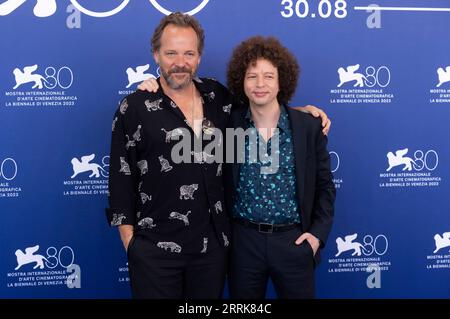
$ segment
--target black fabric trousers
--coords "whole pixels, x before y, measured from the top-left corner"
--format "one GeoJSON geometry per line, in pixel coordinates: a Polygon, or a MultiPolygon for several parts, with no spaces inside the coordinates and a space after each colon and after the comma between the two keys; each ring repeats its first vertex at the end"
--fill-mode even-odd
{"type": "Polygon", "coordinates": [[[217,299],[222,297],[224,286],[227,264],[227,250],[217,244],[210,250],[205,253],[186,255],[168,252],[155,246],[155,243],[151,242],[144,236],[136,234],[133,238],[128,250],[128,263],[132,293],[132,297],[136,299],[217,299]]]}
{"type": "Polygon", "coordinates": [[[232,226],[232,235],[230,256],[229,285],[230,299],[261,299],[265,298],[268,281],[271,277],[278,297],[284,299],[295,299],[314,298],[315,291],[313,250],[306,240],[299,246],[295,245],[295,241],[302,233],[300,227],[281,232],[268,233],[262,233],[257,230],[234,222],[232,226]]]}

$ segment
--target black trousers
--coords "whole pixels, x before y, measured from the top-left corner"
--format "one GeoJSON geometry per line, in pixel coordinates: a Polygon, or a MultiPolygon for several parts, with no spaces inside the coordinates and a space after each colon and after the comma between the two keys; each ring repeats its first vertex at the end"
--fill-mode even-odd
{"type": "Polygon", "coordinates": [[[314,298],[315,291],[313,250],[306,240],[299,246],[295,245],[295,241],[302,233],[300,227],[282,232],[262,233],[257,230],[233,222],[232,232],[229,279],[229,291],[231,299],[261,299],[265,298],[268,279],[271,278],[278,297],[284,299],[295,299],[314,298]]]}
{"type": "Polygon", "coordinates": [[[189,255],[184,255],[168,252],[160,248],[156,247],[154,243],[144,236],[136,234],[133,238],[128,250],[128,264],[133,298],[142,299],[217,299],[222,297],[227,265],[227,250],[221,246],[217,245],[209,252],[189,255]]]}

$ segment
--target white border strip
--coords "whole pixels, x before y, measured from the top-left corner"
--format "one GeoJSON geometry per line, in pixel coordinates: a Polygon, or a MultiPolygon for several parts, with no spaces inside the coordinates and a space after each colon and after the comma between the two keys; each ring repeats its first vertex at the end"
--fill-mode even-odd
{"type": "Polygon", "coordinates": [[[450,8],[437,8],[417,7],[386,7],[368,6],[366,7],[356,6],[355,5],[354,10],[361,10],[382,11],[418,11],[439,12],[450,12],[450,8]]]}

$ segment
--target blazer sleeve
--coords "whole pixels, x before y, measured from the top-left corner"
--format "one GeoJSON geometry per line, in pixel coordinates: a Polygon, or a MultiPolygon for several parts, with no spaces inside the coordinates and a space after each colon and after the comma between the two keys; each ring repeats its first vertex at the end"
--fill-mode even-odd
{"type": "Polygon", "coordinates": [[[333,223],[334,213],[334,204],[336,195],[336,191],[330,167],[330,156],[327,147],[328,140],[319,127],[319,131],[316,138],[316,157],[317,161],[316,172],[316,183],[311,223],[310,233],[317,237],[321,243],[321,247],[322,249],[325,245],[333,223]]]}

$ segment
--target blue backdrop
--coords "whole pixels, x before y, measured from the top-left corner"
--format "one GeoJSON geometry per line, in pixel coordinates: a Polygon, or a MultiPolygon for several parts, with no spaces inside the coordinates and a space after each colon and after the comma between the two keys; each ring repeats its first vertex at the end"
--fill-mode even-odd
{"type": "Polygon", "coordinates": [[[159,20],[171,10],[194,13],[206,30],[206,44],[199,75],[217,78],[224,83],[226,64],[233,48],[242,40],[257,34],[277,36],[297,57],[302,67],[301,81],[291,105],[315,104],[323,108],[333,121],[329,144],[337,193],[335,223],[317,272],[317,296],[323,298],[450,298],[450,201],[448,180],[450,176],[450,149],[448,145],[450,107],[450,8],[449,0],[378,0],[375,7],[367,8],[371,1],[317,0],[208,0],[114,0],[106,1],[0,0],[0,210],[2,219],[0,237],[0,298],[126,298],[130,296],[125,253],[116,230],[108,227],[105,216],[109,146],[113,114],[122,98],[136,89],[136,83],[158,71],[150,51],[150,38],[159,20]],[[79,165],[82,156],[92,156],[89,165],[79,165]]]}

